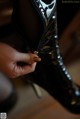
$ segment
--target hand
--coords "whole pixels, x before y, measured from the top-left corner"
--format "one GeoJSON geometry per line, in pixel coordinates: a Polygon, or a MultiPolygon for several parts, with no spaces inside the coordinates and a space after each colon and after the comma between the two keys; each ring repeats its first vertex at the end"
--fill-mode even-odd
{"type": "Polygon", "coordinates": [[[2,43],[0,43],[0,70],[4,73],[9,77],[11,78],[15,78],[19,76],[20,76],[33,72],[35,69],[37,61],[38,62],[42,60],[38,57],[38,55],[30,53],[21,53],[17,51],[17,50],[6,44],[2,43]],[[22,66],[17,64],[19,63],[17,62],[22,62],[26,63],[26,64],[22,66]]]}

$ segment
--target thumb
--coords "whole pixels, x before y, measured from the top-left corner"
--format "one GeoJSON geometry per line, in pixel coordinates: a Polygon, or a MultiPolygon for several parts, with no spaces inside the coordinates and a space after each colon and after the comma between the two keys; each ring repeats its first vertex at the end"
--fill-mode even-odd
{"type": "Polygon", "coordinates": [[[38,58],[40,57],[35,54],[29,53],[22,53],[18,52],[17,59],[17,61],[22,62],[29,63],[27,64],[32,64],[32,63],[41,61],[41,58],[38,58]]]}

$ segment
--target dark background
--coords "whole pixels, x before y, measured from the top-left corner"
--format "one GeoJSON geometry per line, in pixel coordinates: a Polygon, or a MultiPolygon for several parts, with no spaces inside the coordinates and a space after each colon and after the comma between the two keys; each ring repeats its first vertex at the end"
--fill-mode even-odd
{"type": "Polygon", "coordinates": [[[58,31],[59,37],[61,35],[64,30],[73,18],[80,9],[80,3],[62,3],[62,0],[58,0],[57,5],[57,11],[58,25],[58,31]]]}

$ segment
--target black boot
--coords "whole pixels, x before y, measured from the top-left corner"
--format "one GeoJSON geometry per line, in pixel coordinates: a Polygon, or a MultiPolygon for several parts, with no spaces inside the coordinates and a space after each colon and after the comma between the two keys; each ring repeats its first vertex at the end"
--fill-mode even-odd
{"type": "Polygon", "coordinates": [[[69,111],[76,114],[80,114],[80,86],[79,86],[73,82],[64,65],[62,59],[60,55],[57,47],[52,47],[51,49],[51,46],[46,46],[44,47],[42,52],[39,52],[39,56],[40,56],[42,60],[39,64],[38,62],[36,69],[34,73],[30,75],[31,77],[31,81],[35,82],[37,84],[43,88],[54,98],[65,108],[69,111]]]}
{"type": "MultiPolygon", "coordinates": [[[[38,63],[35,71],[32,75],[32,81],[39,85],[43,88],[48,91],[48,93],[52,96],[64,107],[69,111],[73,113],[80,114],[80,86],[76,85],[72,80],[70,76],[66,70],[66,69],[63,63],[62,58],[60,54],[58,42],[57,30],[57,26],[56,21],[57,23],[56,14],[56,4],[54,8],[55,10],[52,15],[49,22],[48,23],[47,27],[46,25],[46,30],[45,30],[43,35],[42,38],[39,43],[38,48],[39,55],[41,58],[42,59],[40,63],[38,63]],[[33,78],[34,76],[34,80],[33,78]]],[[[44,16],[46,19],[47,22],[48,20],[47,15],[44,15],[44,16]]],[[[39,5],[39,2],[36,2],[37,6],[39,5]]],[[[43,12],[42,15],[44,14],[47,12],[43,12]]]]}
{"type": "MultiPolygon", "coordinates": [[[[32,81],[39,85],[43,88],[54,98],[65,108],[69,111],[76,114],[80,114],[80,87],[73,82],[70,76],[66,70],[66,69],[63,63],[62,58],[60,55],[58,42],[57,29],[56,6],[56,0],[51,0],[51,2],[49,4],[40,0],[32,0],[34,8],[35,9],[42,20],[44,25],[44,31],[42,36],[40,40],[39,39],[38,49],[34,48],[35,51],[36,49],[39,53],[38,55],[40,56],[42,60],[37,65],[34,73],[31,73],[29,76],[31,77],[31,81],[32,81]]],[[[20,18],[17,18],[17,22],[16,19],[15,22],[18,26],[18,22],[20,22],[20,18]]],[[[20,29],[23,27],[17,26],[19,28],[17,29],[20,30],[19,34],[20,33],[22,33],[20,29]]],[[[14,10],[15,14],[17,13],[18,15],[15,16],[17,16],[20,14],[18,9],[18,10],[16,13],[14,10]]],[[[36,44],[33,41],[32,45],[36,44]]],[[[16,8],[17,10],[18,6],[18,5],[17,4],[16,8]]],[[[32,47],[31,45],[30,49],[32,47]]],[[[15,19],[16,17],[14,17],[14,18],[15,19]]],[[[26,45],[27,47],[27,44],[26,45]]]]}

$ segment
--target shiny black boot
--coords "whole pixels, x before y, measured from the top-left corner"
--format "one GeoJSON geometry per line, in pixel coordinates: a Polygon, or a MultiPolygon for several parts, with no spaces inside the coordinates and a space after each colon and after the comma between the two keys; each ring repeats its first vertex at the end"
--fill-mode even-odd
{"type": "MultiPolygon", "coordinates": [[[[43,8],[43,10],[43,12],[41,12],[44,17],[45,20],[48,25],[47,24],[43,35],[39,43],[38,48],[39,55],[41,58],[42,59],[40,63],[38,63],[35,71],[32,75],[32,81],[39,85],[43,88],[48,91],[48,93],[52,96],[64,107],[69,111],[73,113],[80,114],[80,86],[76,85],[72,80],[63,63],[62,58],[60,54],[58,42],[57,29],[56,8],[56,3],[53,1],[51,1],[55,3],[51,4],[53,7],[54,5],[53,14],[52,13],[51,17],[48,18],[46,13],[43,8]],[[34,76],[34,80],[33,78],[34,76]]],[[[39,7],[42,3],[41,4],[38,0],[36,3],[36,4],[39,8],[41,11],[42,9],[41,7],[39,7]]],[[[48,9],[52,9],[51,8],[51,5],[50,8],[48,6],[48,9]]],[[[47,7],[46,8],[47,10],[47,7]]]]}
{"type": "MultiPolygon", "coordinates": [[[[44,2],[41,0],[31,0],[32,4],[31,4],[35,10],[38,14],[38,15],[42,22],[44,26],[44,30],[42,36],[43,37],[38,37],[38,39],[40,38],[38,45],[38,46],[36,49],[34,46],[34,48],[31,47],[36,43],[32,42],[32,46],[31,45],[31,44],[29,45],[31,49],[31,50],[34,49],[33,51],[37,50],[38,52],[38,54],[41,58],[42,59],[41,62],[37,63],[37,65],[35,71],[29,75],[32,81],[39,85],[43,88],[54,98],[65,108],[71,113],[80,114],[80,87],[73,82],[70,76],[66,70],[66,69],[63,63],[62,58],[60,54],[58,42],[57,24],[56,5],[56,0],[51,0],[51,2],[49,3],[44,2]]],[[[21,28],[20,25],[16,27],[18,28],[18,30],[22,29],[22,26],[21,28]]],[[[17,19],[17,25],[20,21],[20,19],[17,19]]],[[[27,47],[29,42],[25,42],[27,47]]],[[[24,34],[21,34],[25,37],[23,38],[26,39],[24,34]]],[[[18,5],[16,5],[16,10],[18,7],[18,5]]],[[[20,30],[19,33],[22,33],[20,30]]],[[[17,17],[19,14],[15,16],[17,17]]],[[[19,13],[19,10],[18,11],[19,13]]],[[[16,23],[16,20],[15,21],[16,23]]],[[[29,40],[29,37],[28,38],[29,40]]]]}

